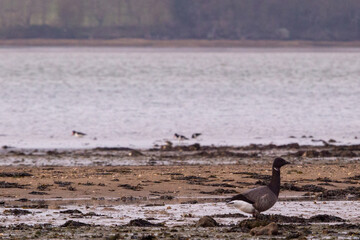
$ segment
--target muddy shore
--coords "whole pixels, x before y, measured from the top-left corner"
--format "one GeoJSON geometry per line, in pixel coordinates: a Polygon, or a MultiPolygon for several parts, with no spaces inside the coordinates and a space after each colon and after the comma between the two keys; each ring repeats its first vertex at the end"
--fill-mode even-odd
{"type": "Polygon", "coordinates": [[[79,46],[92,47],[158,47],[162,48],[171,47],[186,47],[191,48],[196,47],[219,48],[231,48],[235,47],[242,48],[299,48],[328,47],[355,48],[360,47],[360,41],[313,41],[297,40],[289,41],[267,40],[209,40],[187,39],[162,40],[140,39],[128,39],[125,38],[121,39],[0,39],[0,46],[7,47],[22,47],[26,46],[30,47],[57,46],[66,46],[70,47],[74,46],[79,47],[79,46]]]}
{"type": "Polygon", "coordinates": [[[312,237],[317,239],[325,237],[349,239],[357,239],[360,235],[360,215],[350,210],[358,206],[360,195],[360,145],[338,146],[327,143],[322,146],[302,146],[291,144],[279,146],[273,145],[251,145],[244,147],[225,147],[201,146],[197,144],[174,146],[170,145],[156,146],[152,149],[106,148],[86,149],[19,149],[4,145],[0,151],[1,166],[0,177],[1,198],[0,233],[4,239],[62,239],[67,238],[82,239],[247,239],[251,237],[250,231],[257,223],[251,229],[242,227],[250,218],[241,214],[236,210],[228,208],[224,202],[226,198],[245,190],[266,184],[269,180],[272,159],[277,156],[281,156],[293,163],[282,170],[282,187],[279,203],[272,209],[264,213],[267,217],[279,214],[283,216],[269,219],[261,224],[272,222],[277,223],[278,232],[272,237],[289,239],[312,237]],[[196,227],[197,221],[204,215],[210,215],[219,225],[209,228],[196,227]],[[131,225],[139,217],[155,225],[149,226],[131,225]],[[329,214],[318,223],[307,220],[320,214],[329,214]],[[298,218],[305,218],[298,222],[293,221],[298,218]],[[307,212],[299,206],[306,206],[307,212]]]}

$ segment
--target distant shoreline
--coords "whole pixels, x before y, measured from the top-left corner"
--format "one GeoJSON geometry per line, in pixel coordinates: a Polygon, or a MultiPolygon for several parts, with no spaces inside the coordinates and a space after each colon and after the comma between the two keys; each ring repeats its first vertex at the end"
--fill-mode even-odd
{"type": "Polygon", "coordinates": [[[301,40],[289,41],[267,40],[206,40],[190,39],[168,40],[131,39],[121,38],[123,39],[0,39],[0,47],[24,47],[57,46],[70,47],[74,46],[78,47],[82,46],[87,47],[160,47],[195,47],[218,48],[222,48],[226,47],[231,48],[306,48],[320,47],[329,48],[337,47],[352,48],[360,48],[360,41],[350,41],[346,42],[332,41],[331,42],[325,41],[305,41],[301,40]]]}

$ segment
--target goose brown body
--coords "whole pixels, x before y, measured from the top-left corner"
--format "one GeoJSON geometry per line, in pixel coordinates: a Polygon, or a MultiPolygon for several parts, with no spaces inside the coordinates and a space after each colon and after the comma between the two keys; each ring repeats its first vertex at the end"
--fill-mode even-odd
{"type": "Polygon", "coordinates": [[[261,212],[265,211],[271,208],[277,202],[280,190],[280,168],[285,165],[290,163],[281,158],[276,158],[273,163],[272,170],[272,177],[270,183],[266,186],[264,186],[253,189],[248,190],[231,198],[228,203],[233,205],[242,211],[253,214],[253,216],[257,216],[261,212]]]}

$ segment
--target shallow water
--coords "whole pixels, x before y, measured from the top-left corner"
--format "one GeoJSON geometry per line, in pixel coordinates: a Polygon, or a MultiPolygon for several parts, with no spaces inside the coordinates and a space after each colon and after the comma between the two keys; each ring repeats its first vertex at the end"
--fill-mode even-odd
{"type": "MultiPolygon", "coordinates": [[[[68,220],[74,220],[86,223],[101,225],[127,224],[131,220],[139,218],[153,218],[152,222],[156,223],[165,222],[167,226],[192,224],[197,222],[202,216],[221,214],[227,214],[240,213],[238,210],[228,206],[224,203],[206,203],[202,204],[172,204],[163,206],[147,207],[144,205],[123,205],[93,206],[87,207],[82,205],[76,206],[62,206],[61,209],[40,209],[28,210],[33,213],[22,216],[7,216],[3,214],[0,215],[0,226],[7,226],[13,224],[25,223],[31,225],[41,223],[49,223],[53,225],[59,225],[63,224],[68,220]],[[75,209],[79,210],[84,214],[92,212],[102,216],[84,217],[78,217],[60,213],[60,211],[75,209]]],[[[360,201],[328,201],[324,202],[304,201],[297,202],[293,201],[290,202],[277,202],[274,207],[263,214],[279,214],[287,216],[298,216],[306,218],[320,214],[326,214],[340,217],[353,223],[360,223],[360,216],[359,212],[354,210],[360,208],[360,201]]],[[[234,224],[245,218],[215,218],[220,224],[234,224]]],[[[2,207],[0,210],[2,212],[7,209],[2,207]]]]}
{"type": "Polygon", "coordinates": [[[344,144],[360,142],[354,137],[358,135],[360,112],[358,105],[360,93],[360,51],[356,49],[313,49],[309,50],[295,49],[185,49],[120,48],[2,48],[0,54],[0,145],[11,145],[17,147],[54,147],[58,148],[108,146],[150,147],[164,139],[172,139],[173,134],[177,132],[188,136],[195,132],[204,133],[197,141],[203,144],[230,145],[242,145],[252,143],[285,143],[289,142],[312,143],[309,138],[303,139],[303,135],[326,139],[334,138],[344,144]],[[71,136],[71,130],[83,131],[89,135],[80,139],[71,136]]]}

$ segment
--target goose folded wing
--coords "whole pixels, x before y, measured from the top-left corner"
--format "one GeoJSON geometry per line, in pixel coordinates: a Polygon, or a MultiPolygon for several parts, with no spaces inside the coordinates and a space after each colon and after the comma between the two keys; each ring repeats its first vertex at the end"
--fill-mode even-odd
{"type": "Polygon", "coordinates": [[[244,201],[251,204],[255,204],[253,203],[255,202],[249,199],[244,195],[243,194],[239,194],[237,195],[232,197],[229,201],[229,202],[237,200],[244,201]]]}
{"type": "Polygon", "coordinates": [[[241,194],[235,196],[232,198],[238,198],[232,200],[242,200],[247,202],[253,204],[259,201],[261,197],[262,197],[265,195],[270,193],[271,191],[267,186],[264,186],[248,190],[241,194]]]}

